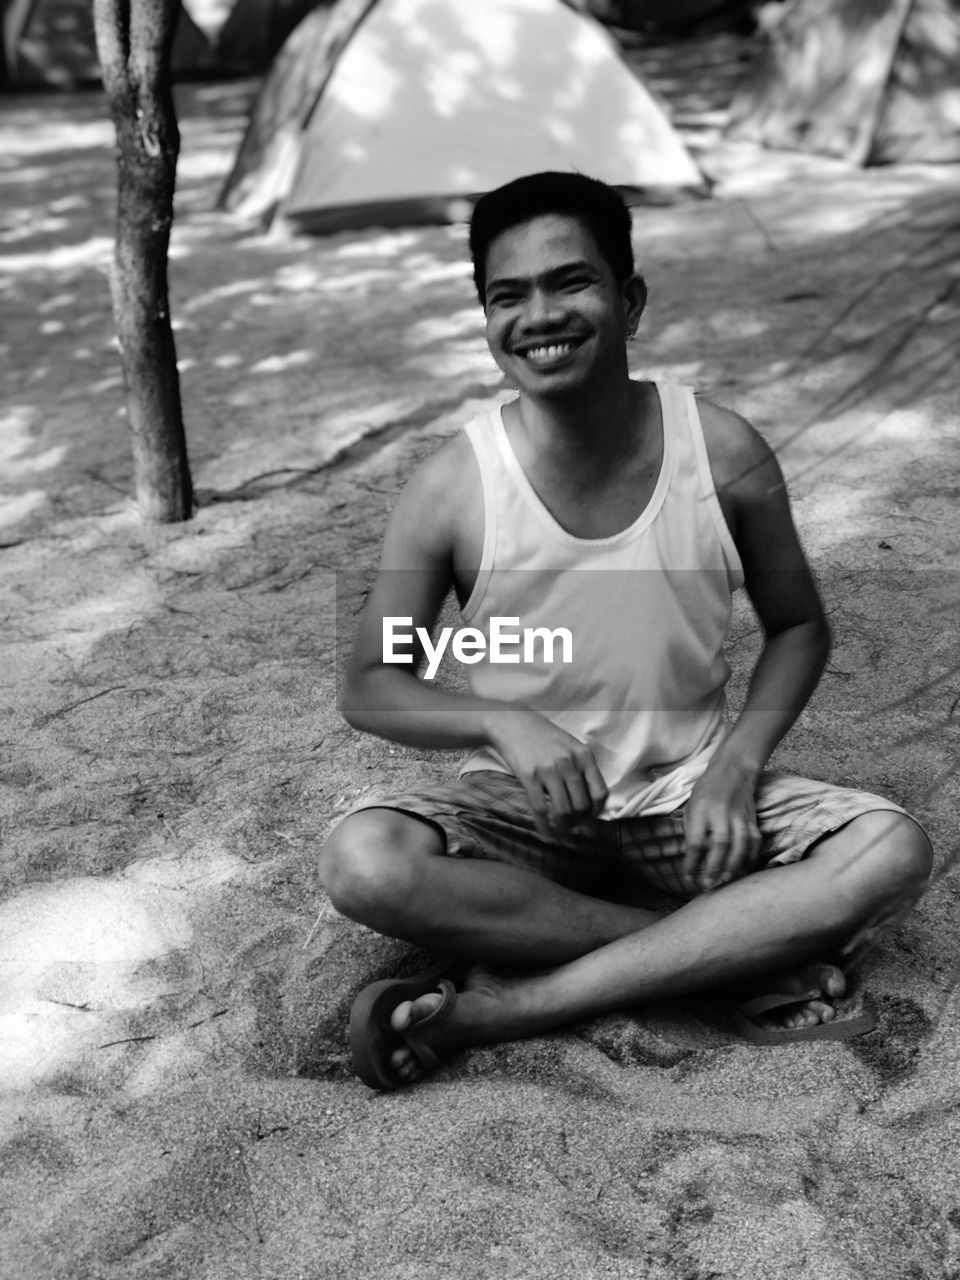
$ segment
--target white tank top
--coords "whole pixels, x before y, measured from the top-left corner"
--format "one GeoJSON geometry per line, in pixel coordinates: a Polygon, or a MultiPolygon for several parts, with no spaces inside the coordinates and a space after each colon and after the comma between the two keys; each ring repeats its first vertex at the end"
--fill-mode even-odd
{"type": "MultiPolygon", "coordinates": [[[[501,628],[514,635],[533,628],[567,629],[572,640],[572,662],[563,662],[559,636],[550,663],[544,643],[534,640],[529,661],[480,662],[467,668],[471,689],[479,697],[527,704],[591,747],[610,793],[602,815],[606,819],[669,812],[685,802],[724,734],[724,687],[730,672],[722,650],[730,622],[732,593],[743,581],[740,559],[717,499],[694,395],[688,387],[656,383],[663,418],[663,462],[649,505],[631,526],[610,537],[583,540],[564,531],[537,496],[508,441],[499,406],[464,427],[478,459],[484,503],[484,538],[479,576],[462,612],[465,623],[490,636],[490,618],[519,620],[501,628]]],[[[510,772],[493,748],[480,748],[466,758],[460,773],[489,769],[510,772]]],[[[503,646],[501,654],[524,658],[523,644],[503,646]]]]}

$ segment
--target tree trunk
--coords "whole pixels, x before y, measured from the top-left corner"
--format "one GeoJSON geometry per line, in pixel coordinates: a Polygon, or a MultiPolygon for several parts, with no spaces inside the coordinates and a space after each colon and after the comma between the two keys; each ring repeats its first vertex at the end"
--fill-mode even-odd
{"type": "Polygon", "coordinates": [[[128,422],[132,437],[136,498],[143,519],[167,523],[189,519],[193,509],[193,493],[186,449],[174,339],[169,314],[167,265],[179,144],[179,136],[170,83],[170,55],[181,0],[94,0],[94,19],[101,71],[117,138],[118,192],[115,254],[111,272],[111,291],[126,391],[128,422]]]}

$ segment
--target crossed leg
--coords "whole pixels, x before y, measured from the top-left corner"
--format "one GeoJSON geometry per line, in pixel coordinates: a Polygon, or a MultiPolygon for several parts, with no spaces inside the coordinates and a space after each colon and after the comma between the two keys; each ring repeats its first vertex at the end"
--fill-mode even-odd
{"type": "MultiPolygon", "coordinates": [[[[430,1026],[424,1040],[437,1050],[520,1038],[635,1004],[748,982],[837,952],[849,954],[866,935],[898,917],[921,895],[933,858],[922,830],[907,816],[888,811],[865,813],[819,843],[804,861],[770,871],[757,871],[687,903],[668,916],[578,893],[519,868],[493,862],[443,857],[441,835],[421,820],[390,810],[365,810],[346,819],[331,836],[321,853],[321,878],[337,909],[380,932],[475,962],[448,1018],[430,1026]]],[[[824,976],[824,999],[791,1015],[806,1021],[830,1017],[830,999],[843,993],[843,974],[833,968],[824,976]]],[[[398,1033],[408,1029],[435,1008],[440,996],[433,994],[397,1006],[391,1022],[398,1033]]],[[[410,1052],[399,1049],[392,1064],[403,1078],[414,1080],[422,1068],[410,1052]]]]}

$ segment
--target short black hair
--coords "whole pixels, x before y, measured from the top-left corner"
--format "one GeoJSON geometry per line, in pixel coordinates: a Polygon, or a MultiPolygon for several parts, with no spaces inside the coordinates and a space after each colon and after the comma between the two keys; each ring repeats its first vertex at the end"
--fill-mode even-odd
{"type": "Polygon", "coordinates": [[[469,241],[474,280],[481,305],[485,305],[487,257],[491,243],[504,231],[540,216],[555,214],[570,216],[581,222],[592,235],[602,256],[609,263],[618,283],[623,284],[635,271],[631,232],[631,216],[625,201],[616,189],[601,181],[576,172],[545,171],[524,176],[483,195],[475,204],[470,222],[469,241]]]}

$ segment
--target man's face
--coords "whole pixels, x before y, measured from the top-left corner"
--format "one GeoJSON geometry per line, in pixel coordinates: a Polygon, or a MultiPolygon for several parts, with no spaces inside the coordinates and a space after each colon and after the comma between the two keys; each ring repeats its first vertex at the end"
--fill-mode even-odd
{"type": "Polygon", "coordinates": [[[495,239],[488,250],[485,311],[487,342],[497,364],[521,391],[538,398],[562,396],[588,389],[600,379],[626,374],[625,343],[642,310],[643,285],[635,276],[621,287],[588,230],[575,217],[543,215],[509,229],[495,239]]]}

